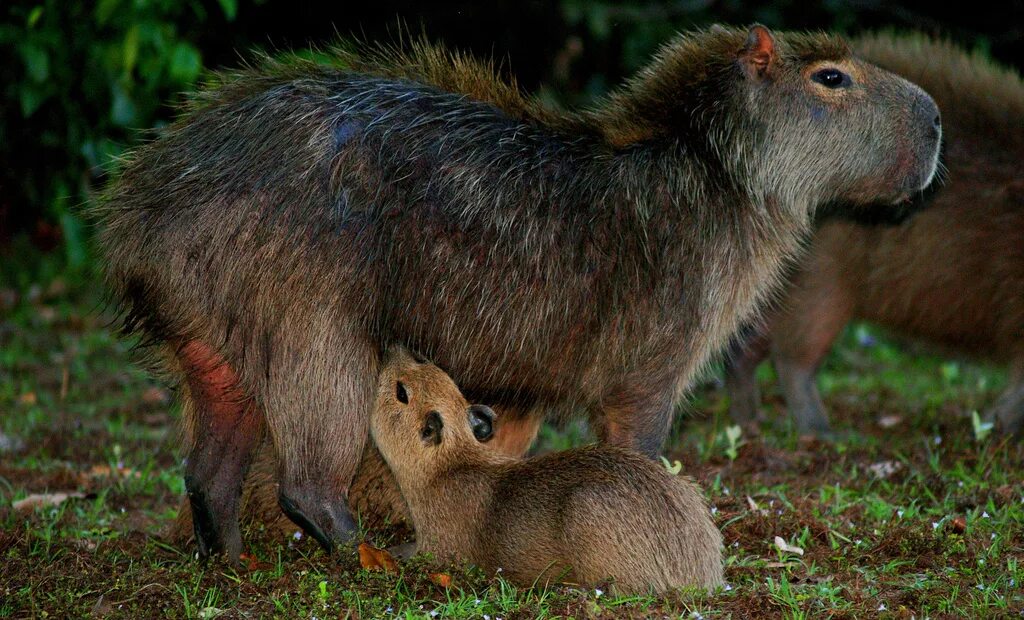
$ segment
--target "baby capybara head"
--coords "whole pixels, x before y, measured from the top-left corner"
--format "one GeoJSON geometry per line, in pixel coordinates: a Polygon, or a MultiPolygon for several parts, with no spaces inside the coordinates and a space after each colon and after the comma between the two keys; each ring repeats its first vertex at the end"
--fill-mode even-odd
{"type": "Polygon", "coordinates": [[[620,142],[642,141],[646,135],[676,135],[684,149],[703,149],[701,161],[720,161],[734,181],[766,199],[798,197],[797,204],[809,209],[828,202],[859,205],[900,203],[930,183],[936,169],[941,133],[938,107],[923,90],[904,79],[855,57],[842,39],[826,34],[777,33],[758,25],[745,30],[714,27],[702,33],[682,35],[664,47],[652,65],[612,100],[632,98],[629,114],[620,120],[620,142]]]}
{"type": "Polygon", "coordinates": [[[377,400],[371,416],[371,432],[379,450],[396,474],[401,475],[400,469],[411,467],[427,475],[433,465],[448,461],[452,452],[459,451],[462,458],[483,448],[479,445],[492,439],[496,414],[487,406],[469,404],[451,378],[437,366],[416,356],[401,346],[392,346],[387,351],[379,377],[377,400]]]}

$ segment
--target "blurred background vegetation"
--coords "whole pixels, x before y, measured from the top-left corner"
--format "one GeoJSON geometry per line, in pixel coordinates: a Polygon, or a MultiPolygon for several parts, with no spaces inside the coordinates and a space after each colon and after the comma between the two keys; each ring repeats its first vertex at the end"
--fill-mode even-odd
{"type": "Polygon", "coordinates": [[[947,37],[1020,69],[1024,50],[1024,0],[965,6],[956,3],[853,1],[742,3],[737,0],[698,0],[613,2],[578,0],[424,3],[411,0],[379,0],[367,3],[304,4],[279,0],[5,0],[0,15],[0,284],[17,289],[62,273],[93,276],[89,232],[80,214],[120,154],[173,117],[176,102],[201,79],[204,71],[237,65],[255,50],[305,49],[351,34],[369,40],[393,40],[401,26],[482,56],[493,56],[518,77],[523,86],[569,105],[585,104],[640,66],[656,47],[675,32],[717,22],[743,24],[757,21],[774,28],[831,30],[851,34],[876,28],[916,29],[947,37]]]}

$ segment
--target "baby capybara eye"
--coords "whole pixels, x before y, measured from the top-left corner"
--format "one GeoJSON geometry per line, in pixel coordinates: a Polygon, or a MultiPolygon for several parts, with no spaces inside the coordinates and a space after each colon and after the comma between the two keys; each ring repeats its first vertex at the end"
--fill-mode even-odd
{"type": "Polygon", "coordinates": [[[408,394],[406,389],[402,382],[397,382],[396,389],[396,397],[398,401],[404,404],[409,404],[409,399],[408,394]]]}

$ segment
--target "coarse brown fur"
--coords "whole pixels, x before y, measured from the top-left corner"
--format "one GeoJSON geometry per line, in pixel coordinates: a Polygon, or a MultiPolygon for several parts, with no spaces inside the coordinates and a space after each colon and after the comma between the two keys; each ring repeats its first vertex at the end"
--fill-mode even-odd
{"type": "Polygon", "coordinates": [[[767,334],[749,335],[745,351],[738,351],[728,374],[733,417],[746,424],[755,418],[759,402],[754,371],[770,350],[790,412],[803,431],[826,433],[829,427],[814,379],[816,368],[843,327],[853,318],[873,322],[896,333],[937,345],[946,351],[1009,365],[1009,388],[987,414],[1009,432],[1017,431],[1024,420],[1024,176],[1024,84],[1018,74],[948,43],[921,36],[874,35],[855,42],[859,55],[924,87],[942,109],[944,128],[944,162],[948,170],[947,183],[929,198],[929,205],[900,227],[865,226],[834,220],[823,223],[814,237],[810,252],[786,289],[779,311],[767,320],[767,334]]]}
{"type": "Polygon", "coordinates": [[[504,414],[589,415],[602,440],[656,454],[666,435],[674,405],[697,371],[758,304],[798,245],[817,206],[834,200],[862,204],[899,201],[925,184],[933,174],[938,135],[935,105],[918,87],[851,57],[843,41],[824,35],[772,35],[760,26],[749,31],[718,28],[681,36],[667,44],[647,69],[593,110],[571,113],[548,110],[473,64],[442,51],[373,55],[346,71],[294,60],[223,75],[196,97],[183,117],[130,157],[99,212],[109,285],[127,304],[127,324],[162,346],[167,368],[182,381],[189,441],[186,478],[200,552],[239,554],[238,502],[245,471],[265,434],[278,454],[279,503],[289,517],[326,546],[350,539],[355,525],[345,500],[362,454],[381,350],[392,342],[405,343],[437,360],[475,400],[494,402],[504,414]],[[856,77],[850,89],[830,90],[811,79],[815,70],[834,65],[856,77]]]}
{"type": "Polygon", "coordinates": [[[503,455],[480,442],[473,426],[482,419],[488,426],[494,417],[486,408],[470,407],[450,378],[434,364],[414,360],[406,351],[394,347],[386,359],[371,420],[371,435],[394,473],[408,503],[416,532],[418,552],[432,553],[437,559],[467,561],[492,574],[501,569],[503,576],[521,586],[561,581],[591,586],[610,578],[617,593],[660,592],[685,586],[710,588],[722,583],[722,539],[697,485],[691,480],[669,474],[660,464],[630,450],[601,444],[522,460],[503,455]]]}

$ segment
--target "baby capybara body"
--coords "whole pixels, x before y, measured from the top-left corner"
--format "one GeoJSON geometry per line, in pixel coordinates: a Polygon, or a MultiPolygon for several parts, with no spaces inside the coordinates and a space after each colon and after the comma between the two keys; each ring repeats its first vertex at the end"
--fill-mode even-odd
{"type": "Polygon", "coordinates": [[[862,56],[921,85],[934,97],[944,114],[944,163],[948,170],[946,182],[926,198],[927,205],[901,226],[868,226],[836,219],[822,223],[775,311],[767,316],[766,329],[738,347],[728,373],[732,415],[740,422],[752,422],[760,405],[754,369],[770,351],[789,410],[802,432],[828,432],[829,426],[815,380],[816,369],[845,325],[854,318],[873,322],[896,334],[936,345],[940,350],[1008,365],[1010,385],[986,415],[1010,432],[1019,430],[1024,419],[1024,180],[1021,163],[1024,159],[1024,83],[1018,75],[950,44],[918,36],[877,35],[853,43],[862,56]]]}
{"type": "Polygon", "coordinates": [[[466,59],[430,47],[377,59],[345,56],[346,71],[295,61],[227,75],[197,98],[181,119],[131,156],[101,209],[101,236],[110,284],[127,306],[127,326],[162,344],[168,369],[181,378],[189,440],[186,481],[200,553],[239,554],[238,505],[242,481],[256,447],[268,436],[277,454],[278,500],[287,516],[326,546],[351,538],[355,524],[346,501],[365,445],[381,350],[392,341],[410,345],[443,365],[474,400],[492,402],[502,414],[494,442],[506,442],[501,426],[522,429],[508,444],[520,446],[536,425],[515,423],[528,411],[589,415],[601,440],[655,455],[666,435],[675,402],[700,367],[758,304],[805,233],[816,205],[836,200],[853,204],[900,201],[926,184],[934,172],[939,134],[937,110],[922,90],[851,55],[843,41],[823,35],[778,35],[756,26],[747,32],[722,28],[681,36],[666,46],[647,69],[595,109],[577,114],[550,110],[466,59]]]}
{"type": "Polygon", "coordinates": [[[618,593],[664,591],[685,586],[709,588],[722,583],[721,538],[698,487],[692,481],[669,474],[661,465],[631,450],[599,444],[522,460],[503,455],[485,444],[491,437],[495,415],[488,407],[470,406],[449,377],[434,364],[415,360],[404,350],[392,349],[382,370],[376,405],[371,416],[371,432],[376,445],[394,473],[413,517],[418,551],[432,554],[439,559],[467,561],[523,586],[561,581],[592,585],[611,578],[618,593]]]}

